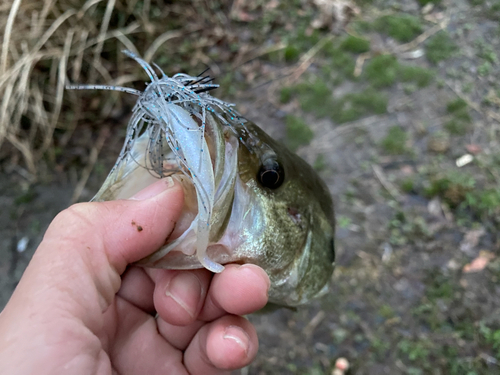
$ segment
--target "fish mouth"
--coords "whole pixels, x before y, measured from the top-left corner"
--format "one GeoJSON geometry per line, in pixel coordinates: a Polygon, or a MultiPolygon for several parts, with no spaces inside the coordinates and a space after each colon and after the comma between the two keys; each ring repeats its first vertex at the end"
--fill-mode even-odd
{"type": "Polygon", "coordinates": [[[246,120],[233,111],[231,105],[210,96],[205,91],[218,86],[206,82],[204,78],[178,74],[170,78],[164,74],[160,79],[150,65],[130,52],[125,52],[143,66],[151,79],[144,92],[136,92],[132,89],[126,90],[139,96],[127,128],[126,139],[118,160],[92,201],[101,201],[130,198],[136,193],[161,178],[169,176],[179,181],[185,191],[185,204],[180,218],[164,246],[153,254],[139,261],[139,265],[173,268],[161,261],[169,253],[177,252],[181,256],[195,256],[198,262],[190,268],[206,268],[213,272],[220,272],[225,268],[207,255],[208,244],[217,242],[222,234],[230,214],[237,174],[238,150],[240,138],[239,133],[246,120]]]}
{"type": "Polygon", "coordinates": [[[190,261],[189,269],[205,267],[213,272],[220,272],[223,268],[219,263],[213,262],[207,254],[206,249],[212,243],[217,242],[222,235],[230,215],[237,175],[238,149],[238,138],[229,130],[217,125],[216,121],[210,114],[205,129],[204,141],[205,145],[201,152],[207,152],[210,157],[203,159],[196,169],[189,167],[187,172],[168,145],[162,145],[161,153],[148,151],[154,130],[148,129],[128,147],[124,155],[120,155],[115,165],[92,201],[103,201],[130,198],[144,188],[164,177],[171,177],[180,183],[184,191],[184,204],[181,215],[166,242],[159,250],[137,262],[138,265],[166,268],[185,268],[186,258],[194,258],[198,261],[190,261]],[[163,155],[162,170],[155,168],[157,161],[152,158],[159,154],[163,155]],[[200,236],[203,242],[200,249],[200,236]]]}

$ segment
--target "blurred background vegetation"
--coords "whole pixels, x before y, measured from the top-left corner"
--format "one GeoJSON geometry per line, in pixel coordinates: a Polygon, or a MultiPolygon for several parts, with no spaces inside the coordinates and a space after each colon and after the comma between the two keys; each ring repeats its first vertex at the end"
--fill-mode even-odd
{"type": "Polygon", "coordinates": [[[337,210],[337,268],[332,279],[333,293],[295,312],[286,310],[249,317],[258,328],[262,349],[258,359],[242,374],[331,374],[336,359],[344,355],[351,363],[351,374],[500,374],[500,265],[498,232],[500,221],[500,125],[500,0],[256,0],[177,0],[165,1],[143,0],[13,0],[0,4],[0,180],[0,305],[6,302],[52,216],[72,202],[90,199],[113,164],[123,143],[124,131],[135,97],[117,92],[64,90],[66,83],[123,85],[143,89],[147,78],[139,66],[120,52],[126,48],[159,65],[169,75],[182,71],[196,76],[207,68],[220,87],[213,95],[236,103],[241,112],[313,164],[330,188],[337,210]]]}

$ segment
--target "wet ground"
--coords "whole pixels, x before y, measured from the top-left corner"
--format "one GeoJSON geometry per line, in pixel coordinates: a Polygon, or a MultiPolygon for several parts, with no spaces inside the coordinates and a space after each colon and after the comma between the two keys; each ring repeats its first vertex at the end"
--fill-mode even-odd
{"type": "MultiPolygon", "coordinates": [[[[293,311],[284,309],[248,317],[258,329],[261,347],[258,359],[241,374],[330,374],[338,356],[349,359],[352,374],[500,374],[500,262],[497,237],[500,208],[498,134],[500,120],[500,27],[500,1],[421,1],[432,5],[422,8],[418,1],[407,0],[399,2],[365,1],[348,32],[371,42],[368,49],[343,43],[346,34],[333,38],[333,42],[308,60],[307,70],[292,82],[283,72],[299,72],[305,54],[331,35],[323,29],[315,40],[300,44],[312,31],[297,36],[297,57],[278,54],[252,61],[253,77],[241,67],[243,79],[234,78],[244,89],[238,94],[226,93],[244,115],[272,134],[297,148],[297,153],[314,165],[329,187],[336,205],[337,227],[336,237],[337,267],[332,278],[332,290],[326,297],[293,311]],[[408,38],[398,19],[380,20],[382,16],[413,15],[419,24],[408,38]],[[315,135],[309,142],[299,140],[290,125],[291,118],[300,119],[315,135]],[[381,110],[352,99],[351,94],[370,94],[365,103],[388,99],[381,110]],[[336,113],[323,112],[314,106],[326,96],[331,98],[321,105],[336,108],[336,113]],[[357,78],[351,74],[361,55],[366,58],[357,78]],[[468,154],[473,161],[458,168],[457,160],[468,154]],[[412,74],[400,66],[419,67],[412,74]],[[338,74],[346,66],[352,67],[349,72],[338,74]],[[349,116],[350,107],[359,115],[349,116]],[[379,60],[391,55],[396,59],[379,60]]],[[[56,172],[48,167],[38,183],[31,183],[22,169],[8,164],[0,174],[0,305],[5,304],[51,218],[70,203],[81,174],[78,165],[56,172]]],[[[78,200],[90,200],[114,160],[120,141],[111,137],[78,200]]],[[[84,126],[76,132],[75,138],[93,138],[84,126]]],[[[86,154],[77,147],[72,152],[86,154]]],[[[405,19],[405,26],[414,21],[405,19]]]]}

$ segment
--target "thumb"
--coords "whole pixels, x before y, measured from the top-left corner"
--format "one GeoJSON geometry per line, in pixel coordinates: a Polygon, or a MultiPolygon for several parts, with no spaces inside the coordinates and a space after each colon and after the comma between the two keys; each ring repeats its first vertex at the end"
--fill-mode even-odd
{"type": "Polygon", "coordinates": [[[183,207],[183,191],[179,184],[169,177],[158,181],[138,193],[132,199],[103,202],[82,203],[74,205],[63,211],[53,220],[9,303],[15,303],[18,297],[31,296],[34,304],[38,301],[46,305],[51,300],[57,304],[62,300],[71,299],[70,305],[80,310],[84,307],[86,311],[71,311],[75,316],[81,313],[88,316],[88,310],[94,308],[104,311],[112,301],[121,284],[120,275],[124,272],[127,265],[148,255],[161,247],[174,228],[183,207]],[[98,301],[98,306],[89,306],[89,301],[98,301]]]}
{"type": "MultiPolygon", "coordinates": [[[[149,255],[163,245],[174,228],[183,206],[183,190],[170,176],[160,180],[142,190],[129,199],[103,202],[82,203],[74,205],[58,214],[47,230],[39,250],[41,253],[47,246],[53,251],[61,251],[62,243],[70,242],[73,246],[81,244],[76,250],[85,252],[97,257],[96,251],[105,253],[110,266],[114,268],[121,274],[127,265],[149,255]]],[[[65,252],[72,249],[64,249],[65,252]]]]}

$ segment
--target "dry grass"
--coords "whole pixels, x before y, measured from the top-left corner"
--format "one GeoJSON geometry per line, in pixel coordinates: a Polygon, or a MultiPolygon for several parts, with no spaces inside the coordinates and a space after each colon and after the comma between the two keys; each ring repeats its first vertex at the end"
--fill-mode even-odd
{"type": "MultiPolygon", "coordinates": [[[[86,120],[90,123],[108,117],[120,99],[113,93],[91,93],[92,103],[82,103],[81,97],[86,95],[65,91],[65,85],[70,82],[126,85],[133,81],[144,79],[139,69],[119,53],[123,49],[128,49],[140,54],[147,60],[158,58],[158,52],[177,51],[189,38],[193,51],[199,46],[199,52],[224,39],[230,38],[231,34],[223,30],[224,20],[212,8],[215,2],[202,2],[195,4],[176,2],[166,5],[161,2],[130,0],[88,0],[84,3],[74,0],[14,0],[0,5],[0,28],[3,32],[0,51],[0,162],[5,161],[27,168],[31,174],[36,175],[38,162],[42,157],[53,161],[57,152],[64,149],[77,125],[86,120]],[[203,39],[198,35],[203,30],[203,39]]],[[[176,61],[189,61],[190,66],[196,66],[200,61],[221,71],[213,61],[201,52],[176,61]]]]}
{"type": "MultiPolygon", "coordinates": [[[[12,157],[16,150],[22,154],[26,166],[32,174],[36,173],[37,160],[50,149],[53,157],[53,137],[56,126],[68,130],[74,129],[78,118],[74,115],[72,119],[61,117],[65,93],[64,87],[68,79],[69,60],[72,59],[71,79],[76,81],[82,79],[82,68],[86,65],[96,67],[90,70],[91,76],[99,74],[106,80],[111,76],[100,61],[100,56],[105,40],[118,35],[123,38],[137,30],[138,25],[131,25],[123,29],[109,30],[109,21],[115,2],[109,0],[103,17],[99,16],[99,1],[88,1],[78,9],[70,2],[47,0],[43,1],[25,1],[15,0],[10,7],[6,3],[2,6],[0,16],[0,29],[4,30],[1,48],[0,67],[0,90],[3,94],[0,109],[0,144],[3,158],[6,152],[12,157]]],[[[79,113],[76,108],[72,108],[66,117],[79,113]]],[[[68,137],[63,137],[63,143],[68,141],[68,137]]]]}
{"type": "MultiPolygon", "coordinates": [[[[192,1],[130,0],[14,0],[0,5],[0,28],[3,32],[0,50],[0,166],[14,166],[25,175],[37,176],[41,160],[65,164],[58,155],[65,155],[82,125],[91,128],[93,144],[86,145],[87,160],[76,168],[83,169],[92,159],[93,146],[99,137],[101,124],[114,116],[123,125],[123,100],[134,100],[114,92],[100,92],[84,93],[64,90],[67,83],[122,85],[143,85],[145,77],[139,66],[120,52],[125,48],[144,57],[145,61],[156,61],[168,75],[182,71],[195,75],[209,66],[210,72],[227,91],[235,90],[234,77],[246,87],[256,87],[287,76],[296,81],[313,61],[316,54],[333,36],[324,37],[295,64],[283,70],[266,67],[258,61],[269,54],[285,49],[290,42],[284,33],[274,33],[273,30],[292,30],[295,26],[295,19],[290,19],[290,14],[295,14],[286,0],[264,1],[196,0],[192,1]],[[264,16],[272,20],[272,28],[263,27],[264,16]]],[[[311,14],[311,4],[304,1],[302,12],[311,14]]],[[[271,95],[262,95],[262,100],[270,100],[271,95]]],[[[241,86],[236,89],[241,96],[241,86]]],[[[222,89],[218,94],[224,96],[222,89]]]]}

